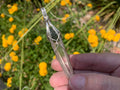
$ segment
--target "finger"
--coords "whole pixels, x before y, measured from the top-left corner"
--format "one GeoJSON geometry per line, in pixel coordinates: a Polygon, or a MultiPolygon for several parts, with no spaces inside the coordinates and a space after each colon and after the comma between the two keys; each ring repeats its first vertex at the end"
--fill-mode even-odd
{"type": "Polygon", "coordinates": [[[87,73],[93,73],[100,74],[111,75],[107,73],[98,72],[94,71],[89,71],[85,70],[87,71],[78,70],[74,70],[74,74],[87,73]]]}
{"type": "Polygon", "coordinates": [[[62,71],[62,69],[58,61],[56,59],[52,61],[51,66],[54,70],[58,71],[62,71]]]}
{"type": "Polygon", "coordinates": [[[54,88],[54,90],[68,90],[68,86],[62,86],[54,88]]]}
{"type": "MultiPolygon", "coordinates": [[[[68,80],[66,76],[63,71],[61,72],[57,72],[52,75],[49,81],[50,81],[50,85],[53,87],[58,87],[63,86],[68,84],[68,80]]],[[[76,69],[74,73],[76,74],[85,73],[95,73],[100,74],[104,74],[106,73],[101,73],[93,71],[78,71],[76,69]]]]}
{"type": "Polygon", "coordinates": [[[89,73],[85,74],[87,73],[83,73],[81,74],[76,74],[71,77],[70,76],[69,84],[69,88],[72,90],[119,90],[120,88],[120,78],[115,77],[101,74],[89,73]]]}
{"type": "Polygon", "coordinates": [[[65,74],[63,73],[65,72],[56,72],[58,73],[54,73],[51,77],[49,81],[51,86],[55,88],[56,87],[65,86],[63,85],[68,85],[68,80],[65,74]]]}
{"type": "Polygon", "coordinates": [[[71,62],[74,69],[75,69],[90,70],[102,72],[110,73],[112,72],[120,66],[120,59],[119,61],[120,56],[119,54],[105,53],[99,54],[87,53],[89,54],[84,54],[76,55],[71,58],[71,62]]]}
{"type": "MultiPolygon", "coordinates": [[[[57,59],[54,59],[51,64],[51,66],[54,70],[58,71],[62,71],[61,65],[59,63],[57,59]]],[[[73,55],[68,56],[71,58],[73,55]]],[[[64,60],[65,60],[65,59],[64,58],[64,60]]]]}
{"type": "MultiPolygon", "coordinates": [[[[117,69],[120,65],[120,59],[119,61],[120,56],[119,54],[105,53],[101,54],[89,53],[88,54],[84,54],[72,55],[72,57],[70,57],[70,61],[72,65],[73,68],[77,70],[90,70],[97,71],[101,72],[110,73],[117,69]]],[[[55,61],[53,61],[52,64],[52,68],[58,71],[61,71],[62,70],[60,65],[59,64],[57,60],[55,61]],[[56,65],[57,67],[54,66],[56,65]]]]}

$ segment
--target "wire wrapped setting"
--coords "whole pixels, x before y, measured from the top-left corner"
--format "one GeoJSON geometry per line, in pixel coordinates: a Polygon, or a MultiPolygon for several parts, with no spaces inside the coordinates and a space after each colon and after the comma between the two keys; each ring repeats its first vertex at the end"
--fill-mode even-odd
{"type": "Polygon", "coordinates": [[[47,37],[50,42],[56,56],[56,57],[60,64],[63,70],[68,78],[73,74],[73,70],[70,62],[69,57],[66,51],[63,43],[61,37],[60,31],[49,21],[45,8],[41,8],[42,13],[44,17],[44,19],[46,23],[46,31],[47,37]]]}

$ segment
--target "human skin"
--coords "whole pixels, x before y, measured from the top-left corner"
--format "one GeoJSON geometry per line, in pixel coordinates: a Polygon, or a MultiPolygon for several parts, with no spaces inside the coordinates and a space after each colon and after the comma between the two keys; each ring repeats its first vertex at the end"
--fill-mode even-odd
{"type": "Polygon", "coordinates": [[[51,77],[49,83],[50,81],[50,85],[55,89],[53,90],[120,90],[120,54],[105,53],[99,54],[92,53],[88,53],[86,54],[70,55],[70,61],[74,70],[74,74],[68,79],[62,70],[62,69],[58,61],[57,60],[53,60],[51,64],[51,67],[55,70],[59,72],[54,73],[51,77]]]}

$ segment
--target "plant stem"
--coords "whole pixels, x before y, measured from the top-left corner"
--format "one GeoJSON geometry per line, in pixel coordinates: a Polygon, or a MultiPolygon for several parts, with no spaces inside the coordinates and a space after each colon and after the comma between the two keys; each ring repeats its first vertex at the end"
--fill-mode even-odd
{"type": "Polygon", "coordinates": [[[96,48],[92,48],[92,49],[91,53],[95,53],[96,48]]]}
{"type": "Polygon", "coordinates": [[[22,40],[22,49],[21,56],[20,69],[20,76],[19,80],[20,80],[19,86],[19,90],[22,90],[22,79],[23,67],[24,55],[24,37],[22,40]]]}
{"type": "Polygon", "coordinates": [[[104,43],[105,43],[105,41],[101,41],[103,42],[101,43],[99,49],[98,47],[97,53],[99,53],[103,47],[104,43]]]}
{"type": "MultiPolygon", "coordinates": [[[[23,68],[24,56],[24,38],[23,36],[22,43],[21,48],[22,48],[21,52],[21,56],[20,67],[20,73],[19,71],[20,76],[19,79],[20,77],[19,81],[20,79],[19,86],[19,90],[22,90],[22,80],[23,68]]],[[[26,18],[26,1],[24,1],[25,12],[24,15],[24,31],[26,28],[25,24],[26,26],[26,20],[25,22],[26,18]]]]}
{"type": "Polygon", "coordinates": [[[111,23],[107,29],[108,30],[113,28],[118,20],[120,16],[120,7],[119,7],[116,12],[111,23]]]}

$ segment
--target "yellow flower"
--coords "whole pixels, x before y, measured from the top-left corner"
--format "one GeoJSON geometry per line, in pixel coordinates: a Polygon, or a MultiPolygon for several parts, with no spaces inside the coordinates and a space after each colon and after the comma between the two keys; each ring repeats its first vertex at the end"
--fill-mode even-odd
{"type": "Polygon", "coordinates": [[[100,32],[101,34],[105,34],[106,32],[106,30],[105,29],[101,29],[100,32]]]}
{"type": "Polygon", "coordinates": [[[0,15],[3,19],[5,16],[5,14],[3,13],[0,15]]]}
{"type": "Polygon", "coordinates": [[[104,34],[104,38],[109,41],[112,41],[113,39],[116,41],[118,39],[114,39],[114,38],[115,32],[116,34],[115,30],[110,29],[109,31],[108,29],[108,32],[104,34]]]}
{"type": "Polygon", "coordinates": [[[7,84],[7,87],[11,87],[12,85],[11,84],[7,84]]]}
{"type": "Polygon", "coordinates": [[[18,32],[19,37],[22,37],[28,30],[26,27],[25,29],[23,28],[22,30],[18,32]]]}
{"type": "Polygon", "coordinates": [[[103,38],[106,32],[104,29],[102,29],[100,30],[101,36],[103,38]]]}
{"type": "Polygon", "coordinates": [[[40,11],[40,9],[38,8],[35,10],[40,11]]]}
{"type": "Polygon", "coordinates": [[[8,45],[7,41],[5,37],[5,34],[3,34],[2,37],[2,45],[4,48],[8,47],[8,45]]]}
{"type": "Polygon", "coordinates": [[[10,28],[9,31],[10,33],[14,33],[14,29],[12,28],[10,28]]]}
{"type": "Polygon", "coordinates": [[[17,40],[14,40],[13,44],[14,46],[17,42],[17,40]]]}
{"type": "Polygon", "coordinates": [[[75,54],[80,54],[80,53],[76,51],[77,52],[72,53],[75,54]]]}
{"type": "Polygon", "coordinates": [[[65,6],[66,4],[64,0],[61,1],[61,6],[65,6]]]}
{"type": "Polygon", "coordinates": [[[42,39],[41,35],[40,37],[39,35],[36,39],[38,40],[36,41],[41,41],[42,39]]]}
{"type": "Polygon", "coordinates": [[[12,52],[8,55],[11,57],[16,55],[16,53],[14,52],[12,52]]]}
{"type": "Polygon", "coordinates": [[[2,40],[6,39],[5,36],[5,34],[2,35],[2,40]]]}
{"type": "Polygon", "coordinates": [[[15,4],[10,8],[8,10],[9,14],[12,14],[18,10],[17,4],[15,4]]]}
{"type": "Polygon", "coordinates": [[[45,3],[49,3],[51,1],[49,0],[44,0],[45,3]]]}
{"type": "Polygon", "coordinates": [[[32,0],[27,0],[25,1],[30,2],[32,0]]]}
{"type": "Polygon", "coordinates": [[[93,47],[97,47],[98,45],[98,41],[97,41],[93,43],[91,43],[92,48],[93,47]]]}
{"type": "Polygon", "coordinates": [[[12,60],[15,62],[19,61],[18,60],[18,56],[12,56],[12,60]]]}
{"type": "Polygon", "coordinates": [[[74,37],[74,33],[66,33],[64,37],[67,41],[68,40],[74,37]]]}
{"type": "Polygon", "coordinates": [[[4,48],[8,47],[8,44],[6,39],[4,39],[6,38],[2,39],[2,45],[4,48]]]}
{"type": "Polygon", "coordinates": [[[62,19],[62,23],[66,23],[67,21],[67,17],[68,19],[70,15],[69,14],[65,14],[63,18],[62,19]]]}
{"type": "Polygon", "coordinates": [[[2,40],[5,39],[5,34],[2,35],[2,40]]]}
{"type": "Polygon", "coordinates": [[[120,33],[117,33],[117,35],[120,39],[120,33]]]}
{"type": "Polygon", "coordinates": [[[14,39],[14,36],[13,35],[9,35],[7,41],[8,44],[11,45],[14,39]]]}
{"type": "Polygon", "coordinates": [[[11,68],[11,63],[6,63],[4,67],[5,72],[6,71],[9,71],[11,68]]]}
{"type": "Polygon", "coordinates": [[[112,29],[108,30],[107,34],[108,33],[114,35],[115,35],[116,31],[115,33],[115,30],[112,29]]]}
{"type": "Polygon", "coordinates": [[[53,59],[56,59],[56,56],[53,56],[53,59]]]}
{"type": "Polygon", "coordinates": [[[16,25],[14,24],[13,23],[12,28],[16,29],[16,25]]]}
{"type": "Polygon", "coordinates": [[[98,39],[97,35],[91,35],[91,33],[88,37],[88,41],[91,42],[98,41],[98,39]]]}
{"type": "Polygon", "coordinates": [[[15,3],[12,5],[17,7],[18,5],[19,4],[15,3]]]}
{"type": "Polygon", "coordinates": [[[14,23],[9,30],[11,32],[9,33],[14,33],[14,30],[16,30],[16,25],[14,23]]]}
{"type": "Polygon", "coordinates": [[[119,34],[116,34],[113,39],[114,42],[118,42],[120,39],[119,34]]]}
{"type": "Polygon", "coordinates": [[[12,49],[15,51],[17,51],[19,48],[18,44],[15,44],[18,42],[15,40],[12,45],[14,48],[12,49]],[[16,46],[14,46],[14,45],[15,45],[16,46]]]}
{"type": "Polygon", "coordinates": [[[6,39],[5,36],[5,34],[2,35],[2,40],[6,39]]]}
{"type": "Polygon", "coordinates": [[[0,63],[1,65],[2,61],[0,58],[0,63]]]}
{"type": "Polygon", "coordinates": [[[100,20],[100,18],[97,14],[95,18],[98,23],[100,20]]]}
{"type": "Polygon", "coordinates": [[[73,38],[74,37],[74,33],[68,33],[70,34],[70,38],[73,38]]]}
{"type": "Polygon", "coordinates": [[[7,87],[11,87],[12,85],[11,86],[12,82],[12,77],[11,77],[7,79],[7,87]]]}
{"type": "Polygon", "coordinates": [[[34,39],[34,41],[38,46],[39,44],[39,43],[42,39],[41,35],[40,37],[39,35],[38,37],[34,39]]]}
{"type": "Polygon", "coordinates": [[[2,77],[2,73],[0,71],[0,77],[2,77]]]}
{"type": "Polygon", "coordinates": [[[93,47],[97,47],[98,45],[98,39],[97,35],[92,35],[91,33],[88,37],[88,40],[91,46],[93,47]]]}
{"type": "Polygon", "coordinates": [[[11,77],[7,79],[7,83],[12,83],[11,79],[12,81],[12,77],[11,77]]]}
{"type": "Polygon", "coordinates": [[[14,12],[11,7],[10,9],[8,9],[9,14],[13,14],[14,12]]]}
{"type": "Polygon", "coordinates": [[[60,4],[62,5],[60,6],[65,6],[66,4],[71,5],[73,4],[69,1],[71,0],[62,0],[60,4]]]}
{"type": "Polygon", "coordinates": [[[12,22],[14,20],[11,16],[9,19],[9,22],[12,22]]]}
{"type": "Polygon", "coordinates": [[[46,76],[48,72],[46,68],[45,70],[39,70],[40,77],[41,76],[46,76]]]}
{"type": "Polygon", "coordinates": [[[47,74],[47,63],[43,62],[42,61],[39,65],[39,70],[40,68],[39,73],[41,76],[46,76],[47,74]]]}
{"type": "Polygon", "coordinates": [[[39,65],[39,69],[46,69],[47,67],[47,63],[45,62],[41,62],[39,65]]]}
{"type": "Polygon", "coordinates": [[[96,33],[97,32],[93,29],[91,29],[87,32],[90,34],[91,34],[95,35],[96,33]]]}
{"type": "Polygon", "coordinates": [[[68,3],[70,7],[72,4],[71,2],[68,3]]]}
{"type": "Polygon", "coordinates": [[[109,41],[112,41],[114,37],[114,35],[109,33],[106,33],[104,36],[105,39],[109,41]]]}
{"type": "Polygon", "coordinates": [[[69,33],[66,33],[64,37],[67,41],[68,40],[71,38],[69,33]]]}
{"type": "Polygon", "coordinates": [[[70,15],[69,14],[65,14],[64,18],[65,16],[67,19],[70,15]]]}
{"type": "Polygon", "coordinates": [[[92,8],[92,4],[90,3],[86,5],[89,7],[92,8]]]}
{"type": "Polygon", "coordinates": [[[12,49],[15,51],[19,50],[19,46],[17,45],[12,49]]]}
{"type": "Polygon", "coordinates": [[[66,23],[67,21],[66,22],[66,17],[63,17],[62,19],[62,23],[66,23]]]}
{"type": "Polygon", "coordinates": [[[18,34],[21,38],[23,35],[22,31],[19,31],[18,34]]]}

